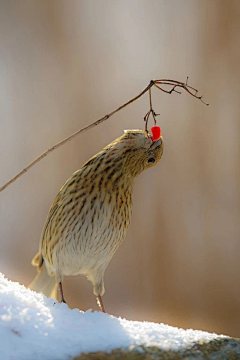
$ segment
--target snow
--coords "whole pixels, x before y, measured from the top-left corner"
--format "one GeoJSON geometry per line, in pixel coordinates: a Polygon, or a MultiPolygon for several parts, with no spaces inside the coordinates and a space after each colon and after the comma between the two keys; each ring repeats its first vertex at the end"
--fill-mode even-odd
{"type": "Polygon", "coordinates": [[[140,345],[157,346],[166,350],[170,349],[177,350],[190,345],[195,341],[204,340],[211,340],[220,336],[201,331],[179,329],[163,324],[144,322],[130,321],[99,312],[90,310],[83,312],[78,309],[69,309],[65,303],[58,303],[52,299],[47,298],[43,295],[32,291],[17,283],[9,281],[0,272],[0,360],[7,360],[57,360],[66,360],[85,352],[110,351],[117,348],[136,347],[140,345]]]}

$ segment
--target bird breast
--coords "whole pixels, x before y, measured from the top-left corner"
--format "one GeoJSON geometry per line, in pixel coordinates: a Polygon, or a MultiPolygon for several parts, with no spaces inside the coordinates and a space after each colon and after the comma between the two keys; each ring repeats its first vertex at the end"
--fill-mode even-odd
{"type": "Polygon", "coordinates": [[[67,194],[58,200],[58,207],[50,220],[46,234],[48,239],[45,243],[45,256],[53,269],[61,269],[61,274],[66,275],[87,274],[90,270],[100,267],[106,267],[125,236],[130,223],[132,210],[132,185],[127,182],[119,183],[118,187],[113,188],[110,183],[101,191],[95,186],[93,190],[90,184],[83,189],[74,192],[70,190],[68,197],[67,194]]]}

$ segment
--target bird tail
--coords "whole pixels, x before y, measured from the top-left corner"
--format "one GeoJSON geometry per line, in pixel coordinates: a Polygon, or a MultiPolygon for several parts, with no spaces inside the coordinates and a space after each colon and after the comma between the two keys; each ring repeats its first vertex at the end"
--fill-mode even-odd
{"type": "Polygon", "coordinates": [[[31,290],[38,292],[42,292],[45,296],[50,297],[57,299],[57,286],[58,286],[55,280],[55,276],[49,276],[46,266],[42,257],[38,252],[33,259],[32,261],[32,265],[34,266],[38,266],[38,272],[34,279],[33,280],[28,286],[31,290]]]}

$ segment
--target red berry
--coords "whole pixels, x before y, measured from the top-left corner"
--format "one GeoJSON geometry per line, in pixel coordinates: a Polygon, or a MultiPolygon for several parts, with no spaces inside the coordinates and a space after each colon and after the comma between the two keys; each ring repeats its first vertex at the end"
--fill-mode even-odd
{"type": "Polygon", "coordinates": [[[152,141],[156,141],[159,140],[159,139],[161,135],[161,130],[159,126],[154,125],[151,129],[152,135],[152,141]]]}

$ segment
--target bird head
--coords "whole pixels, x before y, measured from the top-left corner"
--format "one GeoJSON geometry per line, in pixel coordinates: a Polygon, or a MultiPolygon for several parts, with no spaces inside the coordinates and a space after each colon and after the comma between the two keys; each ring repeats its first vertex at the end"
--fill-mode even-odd
{"type": "Polygon", "coordinates": [[[122,163],[123,167],[125,173],[135,178],[142,172],[147,169],[156,165],[162,156],[164,146],[164,142],[162,136],[157,140],[153,141],[151,137],[146,131],[142,130],[125,130],[123,135],[108,145],[104,150],[110,150],[114,159],[122,159],[122,163]]]}

